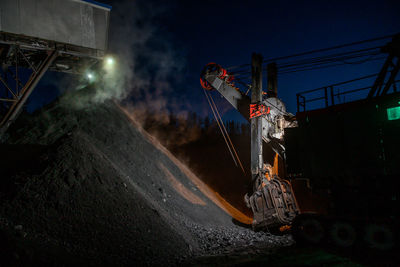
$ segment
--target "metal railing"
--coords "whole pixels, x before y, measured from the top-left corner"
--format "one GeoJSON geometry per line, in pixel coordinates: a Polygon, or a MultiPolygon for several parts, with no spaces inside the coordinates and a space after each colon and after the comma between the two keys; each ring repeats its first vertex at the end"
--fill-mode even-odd
{"type": "MultiPolygon", "coordinates": [[[[346,103],[344,96],[350,94],[352,94],[370,89],[373,86],[370,86],[342,91],[339,90],[338,86],[347,84],[361,80],[371,78],[379,74],[372,74],[355,79],[318,88],[301,92],[296,94],[297,102],[297,112],[303,112],[307,110],[306,107],[308,107],[307,103],[320,102],[324,103],[324,107],[320,105],[318,108],[333,106],[339,104],[346,103]],[[319,95],[311,98],[310,94],[319,95]],[[308,98],[306,97],[308,94],[308,98]]],[[[397,90],[396,85],[400,80],[396,80],[393,84],[393,91],[396,92],[397,90]]],[[[361,97],[357,98],[361,100],[361,97]]]]}

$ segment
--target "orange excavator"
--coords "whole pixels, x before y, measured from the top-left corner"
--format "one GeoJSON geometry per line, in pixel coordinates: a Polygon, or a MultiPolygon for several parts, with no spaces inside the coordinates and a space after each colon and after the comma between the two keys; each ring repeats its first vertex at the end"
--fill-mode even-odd
{"type": "Polygon", "coordinates": [[[233,75],[230,75],[226,70],[216,63],[210,63],[206,65],[201,74],[200,82],[205,91],[217,90],[221,95],[251,123],[251,171],[253,187],[253,191],[251,195],[245,194],[244,200],[247,207],[252,209],[253,213],[253,229],[262,229],[281,226],[290,224],[299,212],[297,201],[289,181],[279,177],[277,163],[279,157],[284,159],[285,155],[285,148],[283,144],[284,128],[292,126],[295,122],[292,115],[287,112],[284,103],[277,97],[276,90],[270,90],[264,94],[262,90],[262,55],[254,54],[252,60],[252,73],[251,98],[239,90],[235,85],[233,75]],[[274,162],[268,162],[263,160],[263,144],[269,146],[275,154],[274,162]]]}
{"type": "MultiPolygon", "coordinates": [[[[215,106],[214,102],[210,99],[209,91],[216,90],[251,124],[251,172],[253,192],[244,196],[245,205],[253,211],[253,229],[270,229],[289,225],[296,241],[310,243],[315,245],[327,242],[343,249],[354,248],[369,248],[384,251],[392,251],[398,249],[399,206],[397,203],[400,198],[397,185],[400,174],[399,156],[400,138],[400,94],[396,86],[396,76],[400,71],[400,35],[396,35],[393,40],[381,49],[388,56],[372,87],[361,88],[335,94],[331,86],[331,97],[327,92],[327,87],[321,88],[326,96],[307,101],[325,100],[326,107],[309,111],[305,111],[306,101],[304,94],[316,91],[310,90],[297,94],[298,111],[296,117],[286,111],[285,104],[277,97],[276,64],[270,63],[267,67],[267,91],[263,92],[262,87],[263,57],[253,53],[251,66],[252,82],[246,93],[235,86],[235,77],[217,63],[208,63],[201,72],[200,81],[208,100],[215,106]],[[368,98],[344,103],[333,103],[337,96],[360,91],[369,88],[368,98]],[[263,151],[273,151],[274,157],[267,157],[263,151]],[[393,92],[389,93],[391,87],[393,92]]],[[[236,152],[232,145],[231,151],[233,159],[236,152]]]]}

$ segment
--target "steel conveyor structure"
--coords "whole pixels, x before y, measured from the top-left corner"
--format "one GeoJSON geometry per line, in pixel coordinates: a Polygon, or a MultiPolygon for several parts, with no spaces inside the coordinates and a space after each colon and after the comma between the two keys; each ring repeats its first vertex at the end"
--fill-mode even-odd
{"type": "Polygon", "coordinates": [[[85,69],[89,68],[102,59],[107,49],[109,20],[111,7],[94,1],[72,0],[0,0],[0,61],[1,65],[0,74],[0,139],[17,117],[25,103],[36,86],[47,70],[69,73],[82,73],[85,69]]]}

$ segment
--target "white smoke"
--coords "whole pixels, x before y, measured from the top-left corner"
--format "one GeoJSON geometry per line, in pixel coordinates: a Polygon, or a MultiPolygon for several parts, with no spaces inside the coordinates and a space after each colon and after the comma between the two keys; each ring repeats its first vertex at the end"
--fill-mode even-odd
{"type": "Polygon", "coordinates": [[[109,50],[116,58],[116,62],[115,69],[106,73],[103,77],[101,84],[96,85],[96,93],[94,99],[97,102],[102,102],[109,99],[116,99],[121,101],[127,98],[137,109],[150,108],[155,112],[167,112],[167,106],[171,103],[169,94],[173,91],[170,79],[177,73],[181,71],[184,65],[184,60],[177,52],[173,45],[170,37],[167,33],[163,32],[157,20],[161,17],[165,16],[169,10],[165,5],[156,4],[150,1],[119,1],[114,3],[111,13],[109,33],[109,50]]]}

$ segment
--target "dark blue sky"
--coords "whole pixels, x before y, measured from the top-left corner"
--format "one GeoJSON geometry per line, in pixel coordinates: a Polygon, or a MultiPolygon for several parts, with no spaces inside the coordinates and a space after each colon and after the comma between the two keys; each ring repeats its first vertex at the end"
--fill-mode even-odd
{"type": "MultiPolygon", "coordinates": [[[[191,86],[196,87],[199,73],[202,67],[209,62],[215,62],[227,67],[250,62],[252,52],[261,53],[266,59],[298,53],[311,50],[339,45],[400,32],[400,19],[398,15],[400,11],[399,1],[184,1],[177,7],[174,22],[168,28],[175,37],[187,56],[187,67],[186,71],[187,81],[191,86]]],[[[278,79],[278,94],[287,104],[289,111],[296,112],[296,101],[295,94],[300,91],[316,88],[338,82],[343,81],[378,72],[382,63],[381,59],[367,64],[343,66],[314,71],[280,75],[278,79]]],[[[195,88],[192,94],[201,99],[203,93],[195,88]]],[[[385,44],[387,40],[368,44],[368,46],[385,44]]],[[[318,53],[318,57],[329,53],[318,53]]],[[[230,116],[236,112],[229,112],[230,116]]]]}
{"type": "MultiPolygon", "coordinates": [[[[145,4],[147,8],[138,10],[144,14],[127,13],[126,16],[146,16],[146,12],[152,12],[150,7],[162,7],[164,11],[154,17],[152,22],[162,38],[172,46],[176,55],[185,65],[176,76],[180,80],[172,81],[177,90],[169,94],[171,97],[191,104],[181,106],[195,110],[204,116],[208,111],[204,96],[199,83],[199,74],[204,65],[211,61],[226,67],[250,62],[252,52],[261,53],[265,59],[288,55],[321,48],[329,47],[396,33],[400,32],[400,1],[371,0],[365,1],[240,1],[183,0],[185,1],[153,1],[151,5],[145,4]]],[[[379,60],[364,64],[356,65],[350,64],[334,68],[278,75],[278,96],[286,102],[289,111],[294,113],[296,109],[296,101],[295,94],[300,91],[319,87],[378,72],[384,60],[379,60]]],[[[227,119],[239,117],[238,113],[234,111],[214,92],[218,103],[227,119]]],[[[120,7],[120,1],[106,1],[100,1],[113,6],[111,21],[124,12],[120,7]]],[[[382,45],[387,41],[379,41],[365,46],[382,45]]],[[[314,55],[319,56],[347,50],[340,50],[314,55]]],[[[373,80],[368,80],[363,83],[371,86],[373,80]]],[[[130,2],[145,3],[150,1],[139,0],[130,2]]]]}

